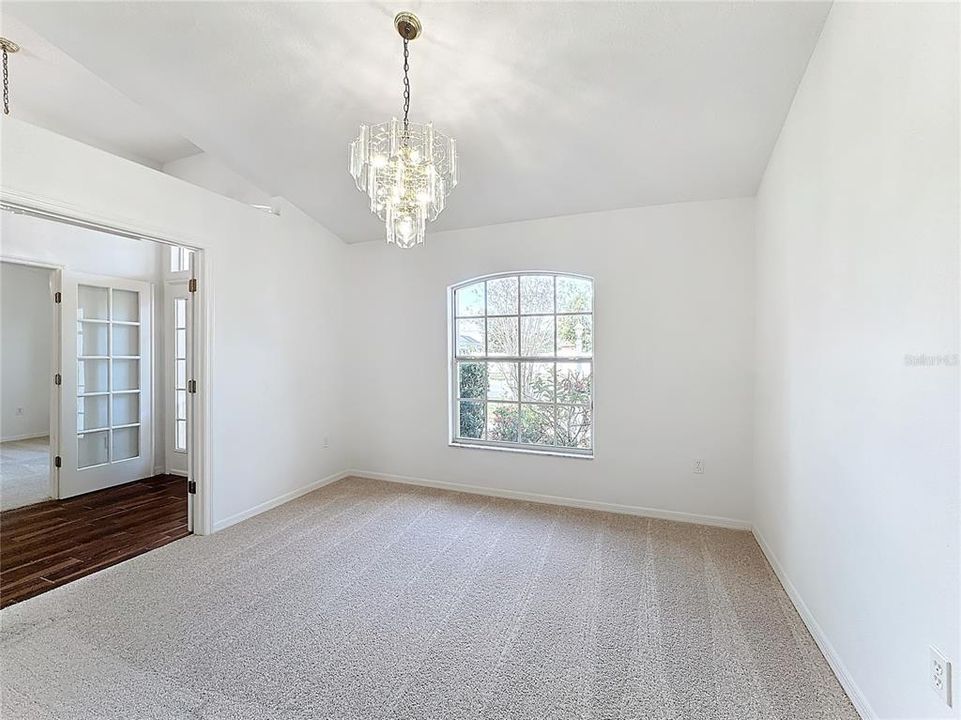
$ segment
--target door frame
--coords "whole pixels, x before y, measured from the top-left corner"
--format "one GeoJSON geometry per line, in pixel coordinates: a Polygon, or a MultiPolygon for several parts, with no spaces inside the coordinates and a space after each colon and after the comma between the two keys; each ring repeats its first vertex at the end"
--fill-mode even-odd
{"type": "Polygon", "coordinates": [[[50,388],[48,405],[49,417],[48,490],[50,497],[55,499],[59,497],[59,474],[55,465],[56,451],[60,444],[61,386],[55,382],[55,377],[61,374],[61,318],[60,307],[55,301],[55,294],[62,291],[62,278],[64,266],[0,253],[0,262],[17,265],[45,269],[50,271],[49,294],[50,311],[52,320],[51,326],[52,330],[49,386],[50,388]]]}
{"type": "MultiPolygon", "coordinates": [[[[148,240],[166,246],[174,245],[188,248],[194,251],[193,276],[199,282],[194,299],[194,322],[191,331],[191,342],[194,353],[193,366],[197,392],[187,397],[190,404],[188,431],[188,479],[196,484],[196,491],[191,502],[188,495],[188,514],[191,532],[200,535],[213,533],[210,435],[210,419],[212,415],[211,381],[212,369],[212,315],[210,263],[204,248],[191,241],[160,234],[153,228],[140,226],[126,218],[122,220],[95,216],[75,206],[64,205],[33,195],[4,191],[0,197],[0,210],[23,214],[138,240],[148,240]]],[[[61,414],[58,391],[57,418],[61,414]]],[[[58,320],[56,330],[59,336],[60,325],[58,320]]],[[[59,319],[59,308],[54,308],[59,319]]],[[[59,355],[58,351],[57,367],[59,372],[59,355]]]]}

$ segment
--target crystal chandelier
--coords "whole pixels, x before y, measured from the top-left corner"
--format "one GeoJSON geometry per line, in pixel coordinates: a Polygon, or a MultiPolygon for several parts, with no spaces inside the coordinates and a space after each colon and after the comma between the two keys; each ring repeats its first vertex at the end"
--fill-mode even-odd
{"type": "Polygon", "coordinates": [[[444,209],[447,196],[458,182],[458,167],[456,141],[435,130],[430,122],[425,124],[409,122],[410,91],[408,42],[420,36],[423,29],[419,20],[413,13],[401,12],[395,17],[394,25],[403,40],[404,74],[404,112],[402,122],[393,117],[390,121],[374,125],[361,125],[359,135],[349,145],[349,170],[358,189],[367,193],[370,200],[370,210],[385,222],[387,243],[408,249],[424,242],[426,223],[435,219],[444,209]]]}

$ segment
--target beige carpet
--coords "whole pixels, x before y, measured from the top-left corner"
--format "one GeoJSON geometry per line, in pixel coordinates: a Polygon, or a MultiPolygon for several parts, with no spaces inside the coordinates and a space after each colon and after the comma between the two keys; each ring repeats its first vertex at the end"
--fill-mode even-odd
{"type": "Polygon", "coordinates": [[[2,716],[6,718],[236,718],[467,719],[488,718],[749,720],[753,718],[853,720],[857,717],[749,533],[351,479],[337,483],[211,537],[190,537],[1,612],[2,716]]]}
{"type": "Polygon", "coordinates": [[[24,506],[47,500],[50,496],[50,446],[48,437],[0,443],[0,510],[6,510],[24,506]]]}

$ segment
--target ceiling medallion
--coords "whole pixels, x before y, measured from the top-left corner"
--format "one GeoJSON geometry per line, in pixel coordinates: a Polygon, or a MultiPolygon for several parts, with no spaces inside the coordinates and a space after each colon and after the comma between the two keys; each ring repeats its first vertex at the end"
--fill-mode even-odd
{"type": "Polygon", "coordinates": [[[387,243],[403,248],[413,247],[424,242],[427,222],[432,221],[444,210],[447,196],[458,182],[458,160],[455,140],[434,130],[432,123],[415,123],[408,120],[410,97],[408,42],[422,35],[422,24],[412,12],[401,12],[394,18],[394,25],[403,42],[404,97],[403,120],[393,119],[376,125],[361,125],[359,136],[349,144],[349,169],[357,188],[369,195],[371,212],[385,222],[387,243]]]}

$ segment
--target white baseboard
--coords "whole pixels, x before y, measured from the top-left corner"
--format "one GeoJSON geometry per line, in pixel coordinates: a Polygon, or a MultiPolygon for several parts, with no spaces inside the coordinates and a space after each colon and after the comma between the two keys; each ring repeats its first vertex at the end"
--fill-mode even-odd
{"type": "Polygon", "coordinates": [[[49,436],[49,431],[45,432],[37,433],[29,433],[18,435],[7,436],[0,438],[0,442],[12,442],[33,439],[43,438],[49,436]]]}
{"type": "Polygon", "coordinates": [[[348,476],[348,472],[338,472],[294,490],[283,494],[249,509],[214,522],[213,527],[213,532],[217,532],[266,511],[302,496],[312,491],[348,476]]]}
{"type": "Polygon", "coordinates": [[[877,715],[847,669],[845,665],[792,582],[757,527],[751,529],[758,544],[810,633],[860,716],[864,720],[879,720],[877,715]]]}
{"type": "Polygon", "coordinates": [[[618,513],[741,530],[749,530],[753,527],[749,522],[736,519],[627,505],[502,489],[375,472],[358,469],[351,469],[344,476],[354,476],[405,484],[416,485],[489,496],[618,513]]]}

